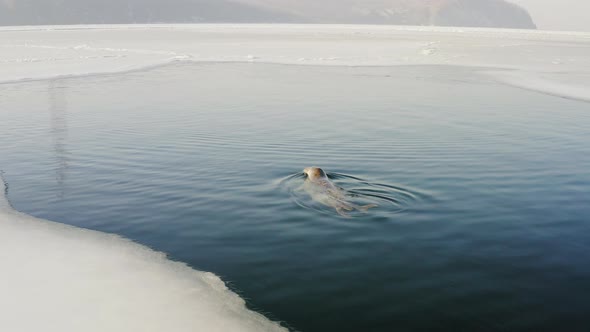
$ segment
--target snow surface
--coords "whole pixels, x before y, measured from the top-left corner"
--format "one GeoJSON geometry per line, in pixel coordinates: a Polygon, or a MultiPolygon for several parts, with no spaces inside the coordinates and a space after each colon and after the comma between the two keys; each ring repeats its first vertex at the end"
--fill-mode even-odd
{"type": "Polygon", "coordinates": [[[488,75],[502,82],[527,89],[575,99],[590,100],[590,32],[564,32],[470,28],[330,25],[263,25],[204,24],[200,25],[122,25],[88,26],[14,27],[0,28],[0,83],[95,74],[104,74],[140,70],[181,61],[208,62],[238,62],[310,65],[368,66],[423,65],[452,65],[485,68],[488,75]]]}
{"type": "Polygon", "coordinates": [[[23,332],[41,331],[56,332],[91,332],[172,331],[176,332],[213,331],[225,332],[238,331],[287,331],[276,323],[270,321],[261,315],[247,309],[242,299],[230,291],[218,277],[210,273],[196,271],[181,263],[170,261],[162,254],[118,236],[77,228],[32,217],[13,210],[6,200],[4,186],[2,181],[0,187],[0,274],[0,331],[23,332]]]}

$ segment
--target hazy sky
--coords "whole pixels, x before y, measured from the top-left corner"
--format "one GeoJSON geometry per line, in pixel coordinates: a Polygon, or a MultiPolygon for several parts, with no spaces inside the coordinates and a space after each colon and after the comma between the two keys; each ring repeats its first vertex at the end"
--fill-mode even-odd
{"type": "Polygon", "coordinates": [[[590,0],[507,0],[520,5],[528,9],[539,29],[550,30],[573,30],[590,31],[590,0]]]}

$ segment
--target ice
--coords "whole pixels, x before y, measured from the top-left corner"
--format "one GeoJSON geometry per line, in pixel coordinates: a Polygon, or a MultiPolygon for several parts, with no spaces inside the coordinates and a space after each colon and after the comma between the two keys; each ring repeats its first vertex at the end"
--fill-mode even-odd
{"type": "Polygon", "coordinates": [[[547,94],[569,99],[581,100],[590,102],[590,92],[588,91],[590,87],[590,72],[530,72],[515,70],[510,71],[496,71],[487,73],[501,82],[518,87],[547,94]]]}
{"type": "MultiPolygon", "coordinates": [[[[245,62],[305,65],[355,66],[448,65],[473,67],[499,82],[553,95],[590,101],[590,33],[463,28],[328,25],[146,25],[15,27],[0,27],[0,83],[125,72],[162,66],[177,62],[245,62]]],[[[257,313],[248,310],[240,297],[228,290],[220,279],[211,273],[196,271],[181,263],[169,261],[163,254],[116,236],[76,228],[31,217],[14,211],[5,200],[4,191],[0,189],[0,249],[2,266],[0,288],[0,331],[176,331],[279,331],[284,329],[257,313]]]]}
{"type": "Polygon", "coordinates": [[[269,25],[204,24],[200,25],[114,25],[92,26],[12,27],[0,28],[0,82],[9,82],[134,71],[181,61],[206,62],[247,62],[310,65],[351,66],[439,65],[468,66],[487,69],[486,73],[501,82],[541,92],[587,100],[590,96],[590,89],[583,89],[590,84],[590,33],[470,28],[339,25],[291,25],[287,24],[269,25]],[[576,81],[569,82],[568,73],[577,74],[576,81]],[[507,75],[507,69],[515,71],[507,75]]]}
{"type": "Polygon", "coordinates": [[[6,200],[3,181],[0,187],[0,257],[2,262],[0,284],[0,331],[96,332],[165,331],[183,332],[188,331],[287,331],[276,323],[270,321],[261,315],[247,309],[242,299],[230,291],[218,277],[210,273],[196,271],[181,263],[170,261],[165,255],[117,236],[81,229],[36,218],[14,211],[6,200]]]}

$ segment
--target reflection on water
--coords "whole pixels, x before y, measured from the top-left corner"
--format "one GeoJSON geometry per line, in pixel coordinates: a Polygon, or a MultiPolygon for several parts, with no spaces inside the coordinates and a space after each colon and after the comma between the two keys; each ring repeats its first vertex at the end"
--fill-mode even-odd
{"type": "Polygon", "coordinates": [[[587,292],[590,288],[590,203],[590,104],[557,98],[483,81],[471,69],[450,67],[337,68],[237,64],[178,65],[134,74],[0,85],[0,165],[11,185],[10,198],[16,208],[40,217],[82,227],[120,234],[159,250],[198,269],[217,273],[249,303],[250,307],[275,320],[285,321],[297,331],[315,332],[336,331],[584,331],[589,326],[587,292]],[[297,189],[302,184],[301,169],[313,165],[326,169],[334,182],[357,198],[380,206],[345,220],[328,208],[313,206],[297,189]]]}
{"type": "Polygon", "coordinates": [[[66,190],[66,182],[68,167],[68,162],[67,139],[68,134],[67,113],[66,86],[58,82],[60,81],[51,80],[48,84],[48,88],[49,102],[48,102],[50,118],[50,130],[54,153],[54,156],[56,160],[55,177],[58,187],[58,197],[63,200],[66,190]]]}

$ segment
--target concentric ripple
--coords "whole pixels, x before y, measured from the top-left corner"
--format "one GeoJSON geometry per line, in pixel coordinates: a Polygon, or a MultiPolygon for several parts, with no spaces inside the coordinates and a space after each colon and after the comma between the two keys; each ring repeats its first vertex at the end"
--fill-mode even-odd
{"type": "MultiPolygon", "coordinates": [[[[352,217],[357,217],[369,214],[375,211],[384,212],[391,214],[402,213],[425,199],[427,195],[415,190],[404,187],[403,186],[372,182],[368,180],[346,174],[334,173],[327,173],[328,178],[336,185],[342,188],[346,193],[349,202],[360,206],[374,204],[378,206],[366,212],[353,211],[350,215],[352,217]]],[[[298,205],[304,208],[321,213],[326,214],[338,215],[335,209],[321,204],[312,200],[310,196],[304,191],[303,186],[305,179],[305,175],[300,172],[284,177],[278,181],[279,188],[290,195],[291,199],[298,205]]]]}

